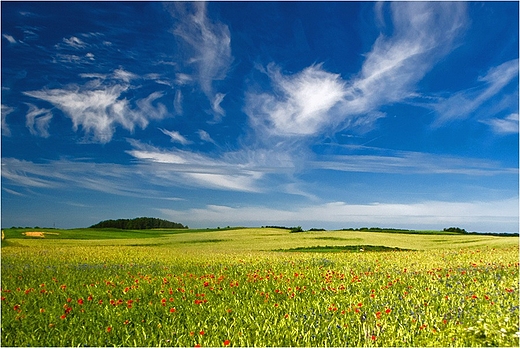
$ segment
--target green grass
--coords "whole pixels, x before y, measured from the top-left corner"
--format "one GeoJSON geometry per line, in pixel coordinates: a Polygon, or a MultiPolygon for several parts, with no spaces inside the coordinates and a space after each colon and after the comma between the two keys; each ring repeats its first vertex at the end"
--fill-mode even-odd
{"type": "Polygon", "coordinates": [[[382,233],[346,231],[291,233],[287,230],[260,228],[242,229],[125,231],[115,230],[46,230],[60,234],[37,238],[22,236],[23,230],[5,230],[6,240],[2,241],[1,264],[2,268],[1,337],[4,346],[303,346],[519,346],[519,286],[518,237],[382,233]]]}

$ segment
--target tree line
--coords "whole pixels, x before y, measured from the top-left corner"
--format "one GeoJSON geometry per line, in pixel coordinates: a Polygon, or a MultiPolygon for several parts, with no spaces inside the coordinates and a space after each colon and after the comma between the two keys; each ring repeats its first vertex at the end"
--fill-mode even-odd
{"type": "Polygon", "coordinates": [[[138,217],[140,218],[130,219],[104,220],[88,228],[105,228],[128,229],[137,230],[146,229],[165,228],[182,229],[186,229],[189,227],[178,223],[156,218],[144,217],[138,217]]]}

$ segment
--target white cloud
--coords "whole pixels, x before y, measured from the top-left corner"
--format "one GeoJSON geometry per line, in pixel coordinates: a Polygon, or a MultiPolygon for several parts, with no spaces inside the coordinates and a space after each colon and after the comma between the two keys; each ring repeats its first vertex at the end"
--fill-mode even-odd
{"type": "Polygon", "coordinates": [[[231,225],[303,225],[313,228],[312,224],[325,224],[332,228],[341,228],[359,226],[373,226],[386,227],[397,226],[405,228],[436,228],[440,229],[454,225],[471,230],[486,232],[511,232],[518,231],[518,198],[512,198],[503,200],[483,202],[479,201],[461,202],[427,201],[415,203],[387,203],[351,204],[344,202],[331,202],[322,204],[302,206],[292,209],[277,209],[264,206],[255,206],[237,207],[209,205],[202,209],[198,208],[184,210],[160,209],[165,216],[171,216],[193,225],[208,223],[231,225]]]}
{"type": "Polygon", "coordinates": [[[136,101],[137,107],[132,107],[131,102],[122,96],[130,88],[129,84],[116,81],[122,79],[125,83],[134,78],[133,74],[117,69],[108,82],[103,80],[103,75],[91,75],[87,77],[96,77],[101,79],[92,81],[82,86],[72,84],[63,89],[45,89],[37,91],[28,91],[23,94],[49,102],[64,112],[73,122],[73,128],[76,132],[80,126],[87,136],[92,135],[95,142],[106,143],[110,141],[117,125],[119,125],[132,132],[136,125],[144,129],[150,121],[164,118],[167,114],[165,106],[158,102],[156,106],[152,105],[158,98],[162,97],[162,93],[154,92],[145,98],[140,99],[136,101]]]}
{"type": "Polygon", "coordinates": [[[215,189],[248,192],[260,192],[258,181],[263,178],[267,170],[243,155],[234,153],[226,153],[221,160],[197,153],[176,149],[162,150],[152,146],[143,144],[134,140],[129,140],[135,149],[126,152],[146,164],[151,171],[150,175],[175,184],[215,189]],[[160,164],[160,166],[151,166],[155,164],[160,164]]]}
{"type": "Polygon", "coordinates": [[[1,124],[2,136],[10,136],[11,132],[7,122],[7,116],[14,111],[14,108],[10,107],[6,105],[2,104],[1,107],[1,124]]]}
{"type": "Polygon", "coordinates": [[[49,124],[53,116],[50,110],[46,109],[41,109],[32,104],[28,104],[29,109],[26,115],[26,125],[32,135],[40,136],[45,138],[49,137],[49,131],[48,133],[49,124]]]}
{"type": "Polygon", "coordinates": [[[322,156],[318,159],[307,163],[309,167],[351,172],[379,173],[422,174],[455,174],[479,176],[487,176],[501,174],[518,174],[518,168],[504,168],[499,162],[473,158],[449,156],[407,151],[385,151],[385,154],[377,154],[381,149],[362,147],[366,150],[369,149],[376,154],[366,155],[357,155],[353,154],[345,155],[336,155],[322,156]]]}
{"type": "Polygon", "coordinates": [[[519,113],[513,113],[504,118],[494,118],[487,120],[480,121],[483,123],[490,125],[495,133],[500,134],[519,134],[519,113]]]}
{"type": "Polygon", "coordinates": [[[416,83],[420,81],[438,59],[448,53],[466,22],[465,4],[456,2],[391,2],[393,33],[390,37],[381,34],[367,54],[360,72],[349,81],[345,81],[339,75],[330,73],[324,70],[322,65],[313,65],[293,75],[284,75],[272,63],[268,67],[267,72],[273,86],[273,92],[265,93],[251,92],[247,94],[245,110],[254,128],[263,133],[286,136],[312,136],[325,131],[332,131],[348,127],[371,127],[376,120],[384,116],[378,109],[386,104],[404,101],[413,95],[416,83]]]}
{"type": "Polygon", "coordinates": [[[14,39],[14,37],[12,36],[7,34],[3,34],[2,36],[7,39],[9,43],[14,44],[18,42],[14,39]]]}
{"type": "Polygon", "coordinates": [[[177,115],[182,115],[183,113],[182,101],[183,99],[182,92],[179,90],[177,90],[175,94],[173,105],[174,105],[174,110],[177,115]]]}
{"type": "Polygon", "coordinates": [[[159,128],[160,131],[164,134],[170,137],[171,141],[173,142],[177,142],[183,145],[186,145],[192,143],[188,140],[178,132],[176,131],[169,131],[165,129],[159,128]]]}
{"type": "Polygon", "coordinates": [[[199,129],[198,132],[200,139],[203,141],[212,143],[216,145],[216,143],[211,137],[208,132],[207,132],[203,130],[199,129]]]}
{"type": "Polygon", "coordinates": [[[345,84],[341,79],[339,75],[330,73],[323,70],[321,65],[313,65],[294,75],[286,76],[282,75],[279,69],[270,63],[267,72],[272,82],[274,90],[271,94],[265,93],[261,94],[251,93],[247,95],[246,105],[246,111],[255,129],[260,130],[265,130],[272,134],[288,136],[302,136],[313,135],[325,126],[338,122],[329,113],[336,112],[340,118],[340,110],[333,110],[345,97],[345,84]]]}
{"type": "MultiPolygon", "coordinates": [[[[430,105],[436,112],[438,116],[437,120],[434,122],[434,126],[439,126],[450,120],[466,118],[486,102],[498,94],[505,87],[514,81],[515,78],[518,77],[518,59],[514,59],[506,62],[496,67],[491,68],[484,76],[478,78],[478,81],[483,83],[480,86],[474,87],[454,93],[448,98],[439,100],[434,104],[430,105]]],[[[517,89],[516,95],[519,93],[517,89]]]]}
{"type": "MultiPolygon", "coordinates": [[[[224,110],[220,107],[220,103],[224,95],[214,92],[213,82],[225,79],[233,59],[231,52],[231,39],[229,30],[227,26],[219,22],[212,21],[207,17],[206,8],[206,4],[202,2],[196,2],[194,3],[173,3],[169,8],[172,16],[178,20],[174,33],[186,43],[189,49],[189,56],[186,61],[187,67],[194,67],[193,77],[198,83],[201,89],[210,102],[214,113],[217,119],[224,115],[224,110]]],[[[189,82],[193,78],[183,72],[176,75],[180,83],[184,83],[189,82]]]]}
{"type": "Polygon", "coordinates": [[[121,80],[127,83],[128,83],[133,79],[137,78],[137,75],[134,74],[130,72],[126,71],[122,69],[116,69],[113,74],[114,78],[121,80]]]}
{"type": "Polygon", "coordinates": [[[76,49],[82,48],[86,46],[85,42],[84,42],[80,39],[74,36],[69,37],[71,38],[63,38],[63,42],[66,45],[76,49]]]}
{"type": "Polygon", "coordinates": [[[225,96],[225,94],[220,93],[216,93],[212,101],[212,109],[215,113],[219,115],[217,118],[216,116],[216,120],[220,120],[220,116],[223,116],[225,115],[225,111],[224,110],[220,105],[223,100],[225,96]]]}

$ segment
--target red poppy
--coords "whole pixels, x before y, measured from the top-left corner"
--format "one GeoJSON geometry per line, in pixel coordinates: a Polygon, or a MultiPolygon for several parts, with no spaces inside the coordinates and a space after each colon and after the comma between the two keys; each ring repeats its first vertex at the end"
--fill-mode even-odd
{"type": "Polygon", "coordinates": [[[372,335],[371,338],[374,342],[376,340],[376,336],[374,335],[372,335]]]}
{"type": "Polygon", "coordinates": [[[110,326],[108,327],[107,327],[106,331],[109,332],[113,331],[112,330],[112,327],[110,326]]]}
{"type": "Polygon", "coordinates": [[[176,308],[170,308],[169,312],[170,310],[170,313],[172,313],[176,312],[176,308]]]}
{"type": "Polygon", "coordinates": [[[77,302],[79,305],[83,305],[84,301],[82,298],[79,298],[77,301],[77,302]]]}
{"type": "Polygon", "coordinates": [[[227,346],[231,343],[230,342],[229,340],[224,340],[223,344],[225,345],[223,346],[227,346]]]}
{"type": "Polygon", "coordinates": [[[202,329],[199,333],[200,335],[204,335],[205,333],[202,329]]]}
{"type": "Polygon", "coordinates": [[[62,320],[66,318],[66,315],[64,314],[60,316],[60,320],[61,318],[62,320]]]}
{"type": "Polygon", "coordinates": [[[386,315],[387,314],[391,313],[391,309],[387,308],[385,311],[386,315]]]}

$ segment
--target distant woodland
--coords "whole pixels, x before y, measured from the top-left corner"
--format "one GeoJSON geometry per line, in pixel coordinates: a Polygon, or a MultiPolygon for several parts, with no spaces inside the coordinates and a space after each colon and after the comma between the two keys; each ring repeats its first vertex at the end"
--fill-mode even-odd
{"type": "Polygon", "coordinates": [[[146,229],[167,228],[182,229],[186,229],[189,227],[178,223],[156,218],[144,217],[138,217],[140,218],[130,219],[106,220],[98,223],[89,227],[90,228],[109,228],[124,229],[139,230],[146,229]]]}

